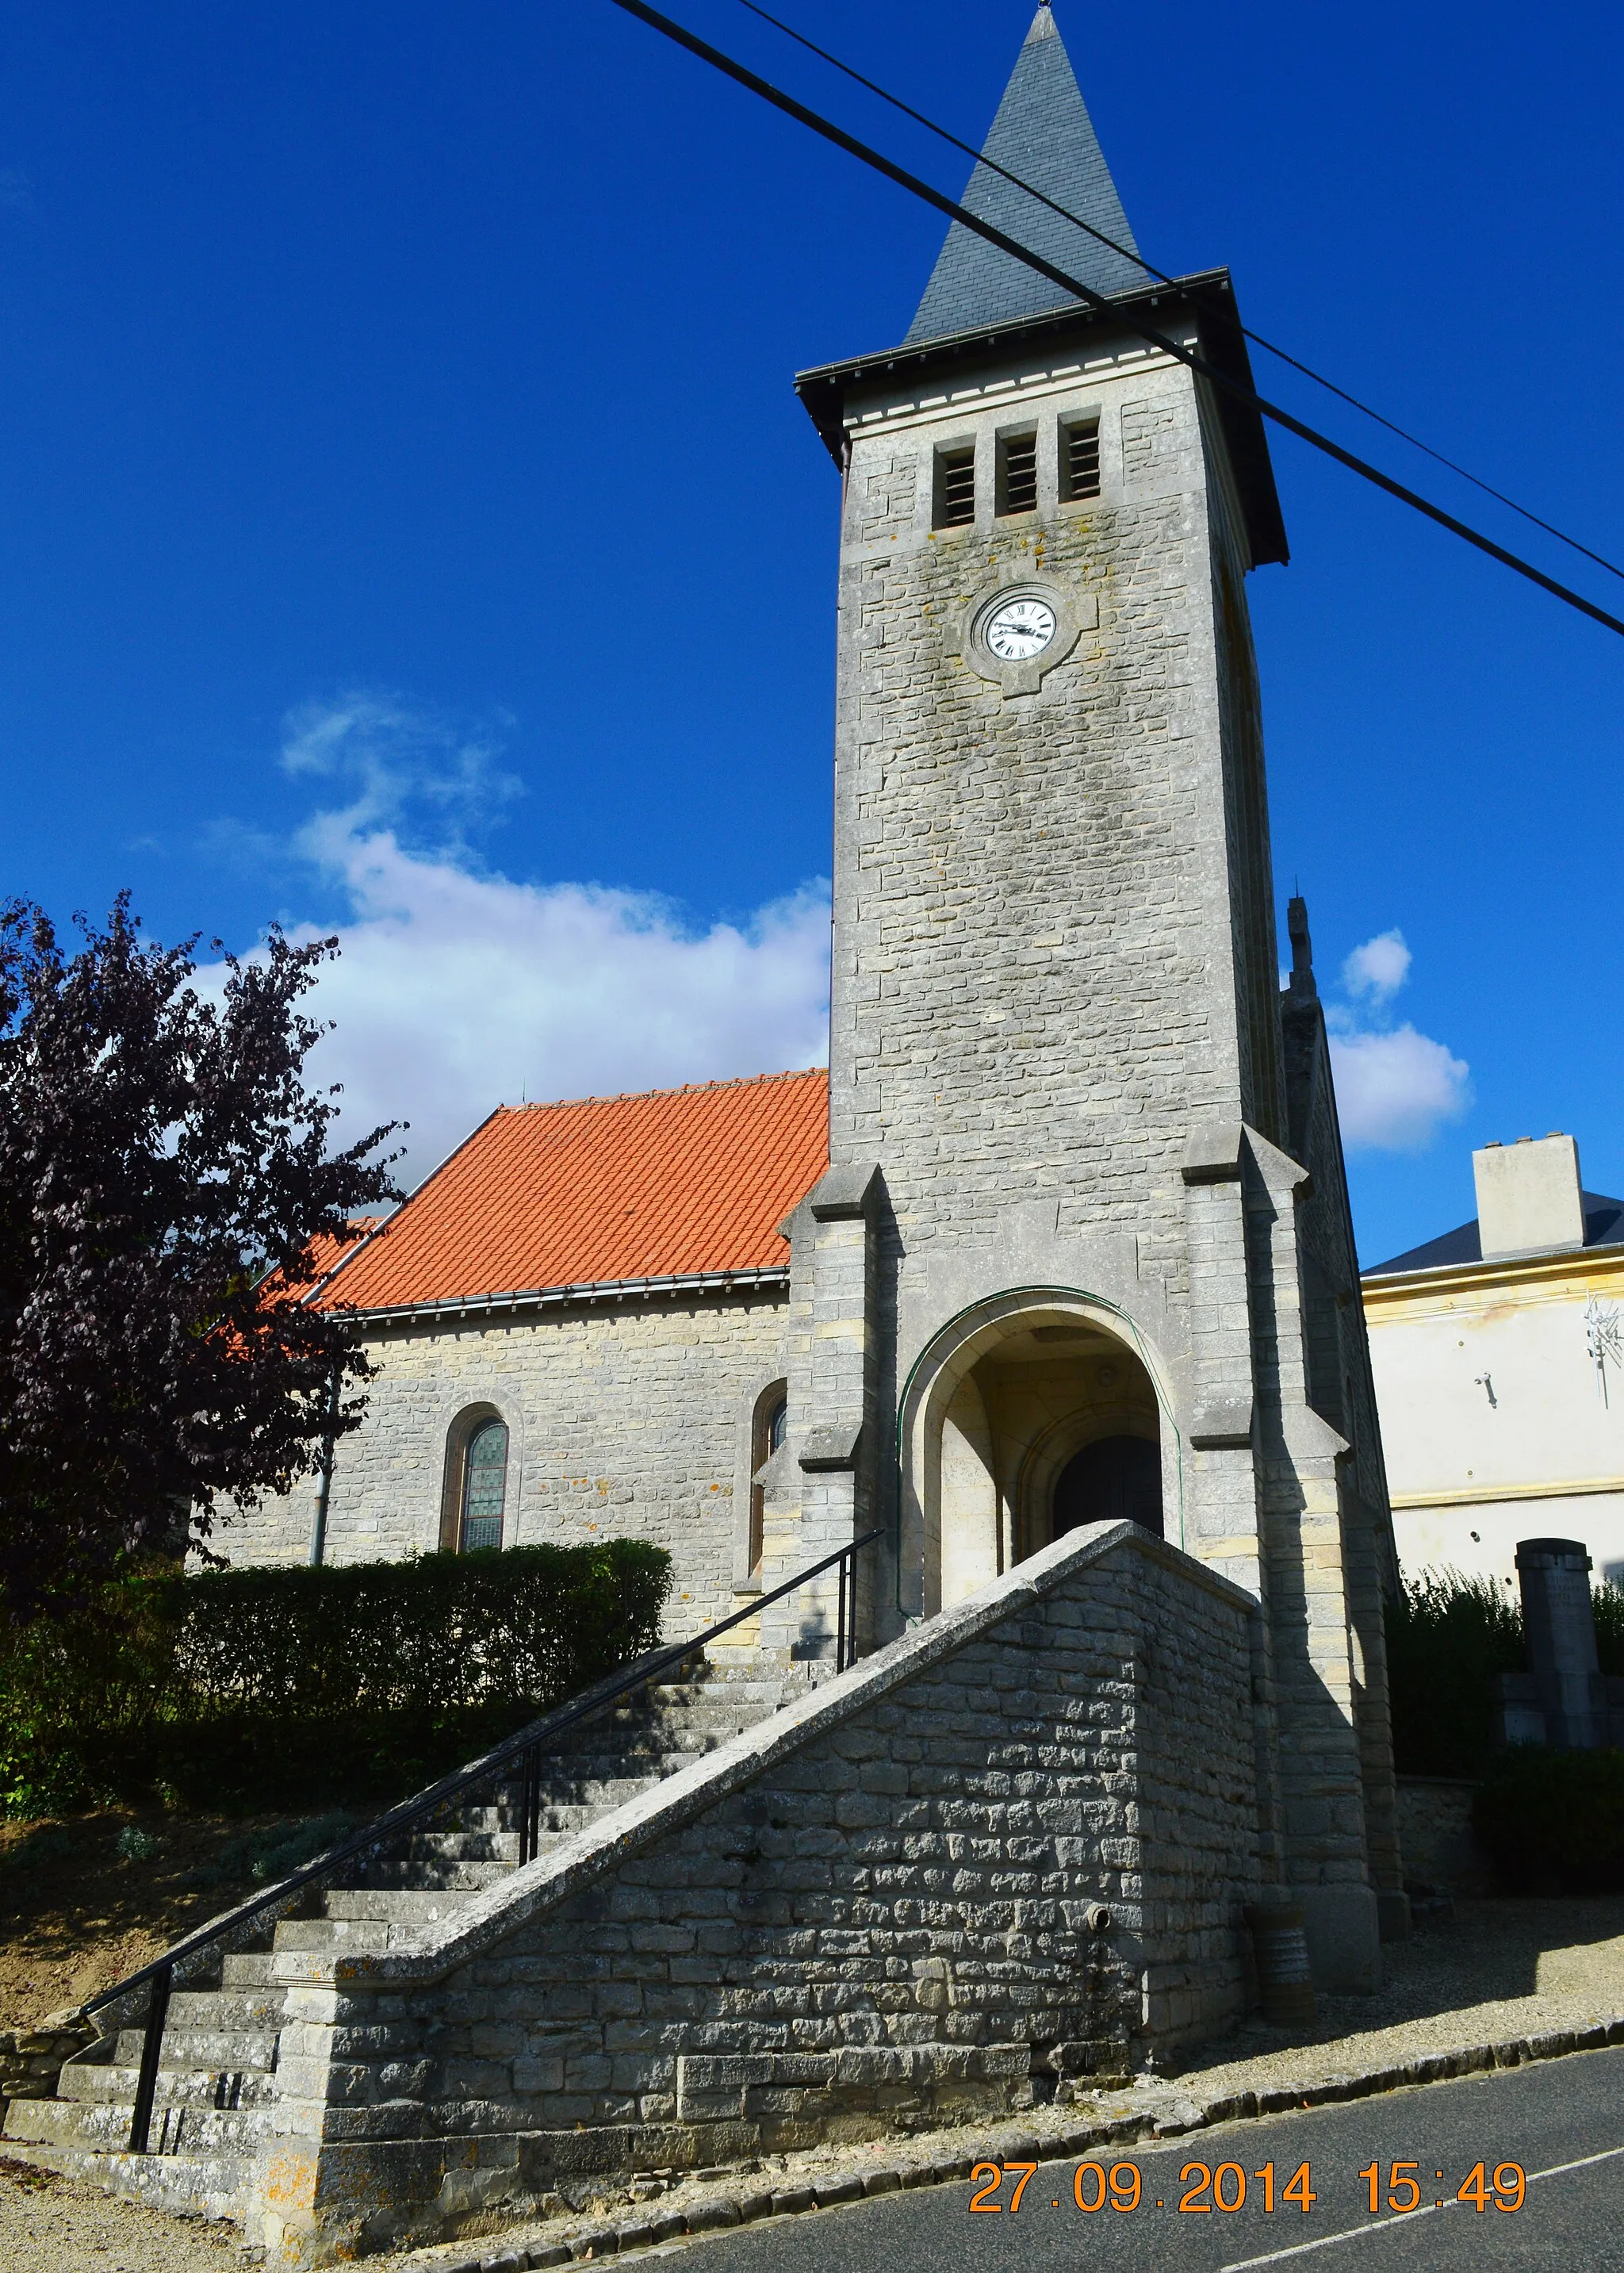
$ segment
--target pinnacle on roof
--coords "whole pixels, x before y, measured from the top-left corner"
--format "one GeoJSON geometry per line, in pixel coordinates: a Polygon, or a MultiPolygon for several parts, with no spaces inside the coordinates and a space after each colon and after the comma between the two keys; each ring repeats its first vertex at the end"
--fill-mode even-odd
{"type": "MultiPolygon", "coordinates": [[[[1046,0],[1032,21],[983,149],[984,155],[1134,253],[1138,250],[1046,0]]],[[[906,345],[1036,315],[1078,303],[1051,281],[955,222],[951,227],[907,337],[906,345]]],[[[974,213],[1103,294],[1127,291],[1149,281],[1138,260],[1119,255],[978,162],[961,201],[974,213]]]]}

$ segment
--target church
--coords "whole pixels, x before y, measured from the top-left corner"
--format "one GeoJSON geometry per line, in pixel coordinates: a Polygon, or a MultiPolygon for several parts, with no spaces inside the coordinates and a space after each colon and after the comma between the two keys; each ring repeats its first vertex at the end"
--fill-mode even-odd
{"type": "MultiPolygon", "coordinates": [[[[1290,904],[1291,978],[1282,987],[1248,574],[1288,554],[1261,417],[1123,324],[1137,314],[1249,388],[1247,349],[1226,270],[1162,282],[1146,273],[1048,6],[1028,33],[965,202],[1109,300],[1096,309],[954,223],[901,343],[803,371],[797,390],[841,486],[833,964],[828,1067],[647,1094],[498,1109],[310,1298],[355,1310],[378,1370],[364,1425],[338,1444],[331,1476],[236,1519],[217,1541],[231,1561],[341,1560],[619,1534],[655,1540],[673,1555],[672,1636],[697,1632],[858,1537],[857,1649],[884,1650],[1091,1524],[1133,1524],[1251,1604],[1256,1856],[1303,1903],[1316,1976],[1326,1986],[1374,1986],[1379,1938],[1404,1930],[1380,1611],[1397,1572],[1340,1139],[1305,904],[1290,904]]],[[[763,1660],[834,1673],[832,1579],[736,1630],[763,1660]]]]}
{"type": "MultiPolygon", "coordinates": [[[[1409,1920],[1397,1832],[1381,1608],[1397,1575],[1338,1125],[1305,904],[1289,903],[1290,977],[1281,985],[1248,574],[1287,551],[1261,417],[1209,371],[1250,380],[1228,273],[1148,281],[1048,7],[1029,26],[966,204],[1097,296],[1080,300],[955,221],[902,341],[803,372],[797,388],[841,486],[833,964],[828,1069],[498,1111],[305,1297],[351,1309],[378,1367],[369,1412],[320,1482],[222,1531],[235,1558],[337,1561],[626,1534],[670,1548],[673,1655],[559,1708],[109,1989],[53,2098],[11,2102],[6,2142],[146,2201],[233,2218],[285,2273],[402,2245],[470,2238],[618,2189],[634,2222],[589,2244],[629,2248],[718,2219],[700,2205],[655,2231],[640,2206],[677,2172],[759,2172],[763,2157],[1020,2116],[1067,2156],[1122,2136],[1099,2092],[1185,2061],[1255,2006],[1300,2024],[1316,1991],[1371,1992],[1409,1920]]],[[[726,2223],[803,2198],[760,2191],[726,2223]]],[[[1024,2130],[975,2155],[1036,2155],[1024,2130]]]]}

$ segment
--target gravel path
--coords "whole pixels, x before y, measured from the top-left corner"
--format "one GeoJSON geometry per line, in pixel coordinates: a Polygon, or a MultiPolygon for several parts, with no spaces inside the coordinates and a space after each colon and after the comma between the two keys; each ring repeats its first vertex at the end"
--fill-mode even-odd
{"type": "MultiPolygon", "coordinates": [[[[1455,1919],[1426,1926],[1409,1944],[1388,1948],[1387,1984],[1375,1999],[1322,1999],[1321,2026],[1310,2035],[1291,2037],[1252,2022],[1175,2076],[1098,2096],[1101,2119],[1239,2093],[1319,2083],[1333,2075],[1624,2015],[1624,1898],[1574,1901],[1461,1902],[1455,1919]]],[[[168,2217],[0,2156],[0,2273],[238,2273],[256,2262],[230,2229],[168,2217]]],[[[595,2227],[685,2210],[724,2183],[720,2173],[656,2189],[610,2190],[503,2234],[370,2260],[379,2273],[438,2273],[513,2247],[570,2242],[595,2227]]],[[[775,2190],[974,2151],[992,2128],[984,2119],[961,2131],[767,2159],[751,2178],[728,2173],[726,2184],[775,2190]]],[[[1096,2112],[1089,2106],[1034,2111],[1019,2127],[1039,2136],[1096,2112]]]]}
{"type": "Polygon", "coordinates": [[[0,2268],[6,2273],[240,2273],[260,2262],[240,2246],[234,2228],[171,2217],[120,2200],[18,2159],[0,2149],[0,2268]]]}

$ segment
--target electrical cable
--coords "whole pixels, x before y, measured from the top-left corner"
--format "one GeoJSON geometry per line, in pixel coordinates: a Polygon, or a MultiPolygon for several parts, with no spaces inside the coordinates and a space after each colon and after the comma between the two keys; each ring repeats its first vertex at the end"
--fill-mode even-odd
{"type": "MultiPolygon", "coordinates": [[[[1179,281],[1067,208],[862,73],[753,0],[738,0],[738,4],[952,147],[968,156],[1119,257],[1132,261],[1155,281],[1172,286],[1179,281]]],[[[1555,526],[1262,335],[1242,324],[1244,337],[1536,526],[1617,577],[1624,580],[1624,569],[1555,526]]]]}
{"type": "Polygon", "coordinates": [[[647,4],[647,0],[612,0],[622,9],[788,116],[1054,283],[1085,304],[1104,313],[1239,401],[1593,620],[1624,637],[1624,622],[1337,443],[1120,305],[969,211],[960,204],[647,4]]]}

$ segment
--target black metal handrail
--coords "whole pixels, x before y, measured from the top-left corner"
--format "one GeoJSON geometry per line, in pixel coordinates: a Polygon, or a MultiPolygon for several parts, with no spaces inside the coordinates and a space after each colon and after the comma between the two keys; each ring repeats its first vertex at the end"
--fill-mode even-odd
{"type": "Polygon", "coordinates": [[[520,1827],[520,1864],[534,1860],[539,1850],[542,1759],[558,1736],[612,1707],[620,1698],[657,1681],[721,1636],[838,1564],[835,1671],[845,1671],[856,1656],[856,1563],[857,1555],[881,1535],[877,1527],[690,1639],[643,1657],[570,1703],[523,1728],[483,1755],[398,1805],[274,1885],[205,1925],[79,2009],[86,2017],[149,1986],[141,2056],[129,2140],[130,2153],[147,2154],[163,2033],[176,1969],[213,1946],[240,1934],[244,1925],[268,1911],[285,1909],[312,1886],[440,1811],[461,1795],[518,1764],[523,1777],[520,1827]]]}

